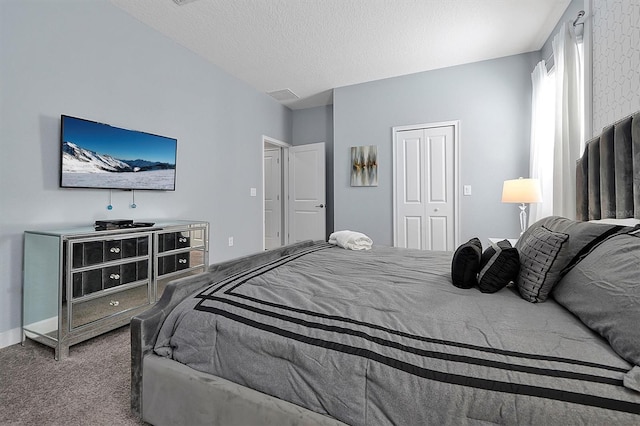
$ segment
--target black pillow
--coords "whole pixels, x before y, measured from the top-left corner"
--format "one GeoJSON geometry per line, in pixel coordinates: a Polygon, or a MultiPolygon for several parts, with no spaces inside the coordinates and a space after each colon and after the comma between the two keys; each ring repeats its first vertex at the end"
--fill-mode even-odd
{"type": "Polygon", "coordinates": [[[482,246],[480,240],[474,237],[466,243],[457,248],[453,256],[451,271],[451,276],[454,286],[467,289],[472,287],[477,284],[477,275],[480,268],[480,260],[482,253],[482,246]]]}
{"type": "Polygon", "coordinates": [[[482,253],[480,264],[480,270],[478,274],[478,285],[482,293],[493,293],[503,288],[511,282],[517,279],[520,267],[519,255],[517,249],[513,248],[507,239],[498,242],[495,246],[491,246],[482,253]]]}

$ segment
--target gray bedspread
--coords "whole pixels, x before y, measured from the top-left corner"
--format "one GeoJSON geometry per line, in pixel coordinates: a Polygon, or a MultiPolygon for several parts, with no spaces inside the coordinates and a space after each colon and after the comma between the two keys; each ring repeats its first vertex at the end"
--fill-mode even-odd
{"type": "Polygon", "coordinates": [[[377,247],[369,251],[351,251],[320,243],[292,255],[210,286],[182,302],[167,318],[158,336],[155,352],[184,364],[355,425],[395,424],[400,425],[446,424],[640,424],[640,394],[623,386],[623,379],[632,366],[613,352],[606,341],[583,325],[576,317],[552,300],[537,305],[522,300],[510,287],[490,295],[454,287],[450,281],[451,253],[377,247]]]}

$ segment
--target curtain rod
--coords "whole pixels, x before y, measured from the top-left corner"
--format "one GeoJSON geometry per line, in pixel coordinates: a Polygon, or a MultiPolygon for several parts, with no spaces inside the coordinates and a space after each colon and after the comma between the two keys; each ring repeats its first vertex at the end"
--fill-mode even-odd
{"type": "MultiPolygon", "coordinates": [[[[585,14],[585,10],[580,10],[577,15],[576,19],[573,22],[573,27],[575,27],[578,25],[584,25],[584,22],[577,22],[582,18],[583,18],[585,14]]],[[[547,59],[545,59],[546,64],[548,65],[550,64],[552,59],[553,59],[553,51],[552,51],[547,59]]],[[[553,68],[554,64],[552,64],[553,68]]]]}

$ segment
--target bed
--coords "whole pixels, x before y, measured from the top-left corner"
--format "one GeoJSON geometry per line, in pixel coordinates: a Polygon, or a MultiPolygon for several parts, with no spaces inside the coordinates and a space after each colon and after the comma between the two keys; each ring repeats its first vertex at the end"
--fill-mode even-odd
{"type": "MultiPolygon", "coordinates": [[[[525,231],[514,248],[501,244],[479,248],[474,240],[461,245],[456,252],[433,252],[373,246],[370,250],[346,250],[330,243],[308,241],[211,266],[205,273],[171,283],[156,306],[132,319],[132,409],[151,424],[271,424],[275,425],[482,424],[640,424],[640,312],[640,230],[632,223],[604,223],[608,220],[640,217],[640,203],[628,203],[628,196],[607,197],[612,191],[605,185],[595,190],[592,153],[610,145],[600,137],[587,143],[587,161],[578,162],[577,186],[588,190],[578,197],[578,221],[557,217],[544,218],[525,231]],[[587,217],[581,217],[581,206],[587,206],[587,217]]],[[[630,146],[632,200],[640,168],[640,120],[639,113],[612,125],[614,162],[599,162],[627,168],[623,156],[615,157],[619,145],[630,146]]]]}

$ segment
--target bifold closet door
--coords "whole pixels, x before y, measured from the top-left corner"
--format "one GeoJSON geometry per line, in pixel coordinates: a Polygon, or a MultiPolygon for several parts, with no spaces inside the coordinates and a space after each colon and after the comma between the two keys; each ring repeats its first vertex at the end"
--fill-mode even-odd
{"type": "Polygon", "coordinates": [[[454,125],[421,129],[397,131],[394,143],[395,154],[394,175],[394,199],[395,211],[394,238],[396,246],[426,250],[454,250],[454,244],[455,170],[454,151],[454,125]]]}

